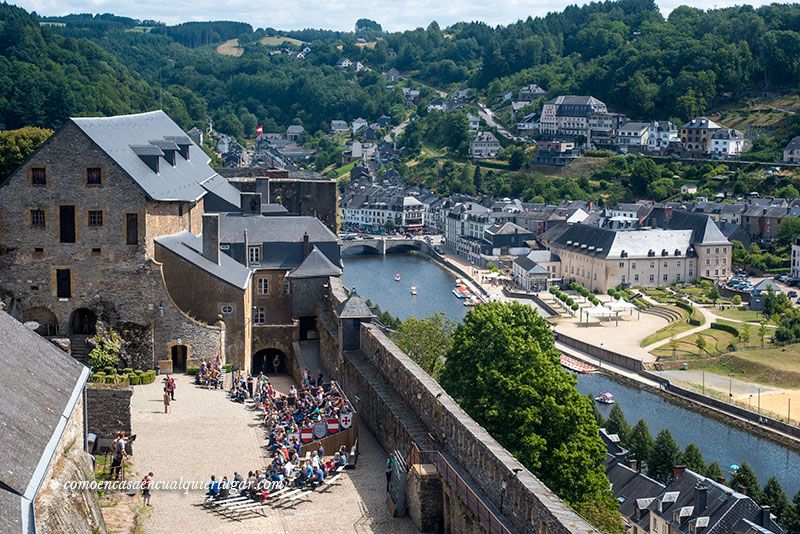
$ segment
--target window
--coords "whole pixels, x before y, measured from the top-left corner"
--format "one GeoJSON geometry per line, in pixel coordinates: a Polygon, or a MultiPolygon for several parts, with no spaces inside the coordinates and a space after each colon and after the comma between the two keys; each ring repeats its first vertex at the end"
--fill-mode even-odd
{"type": "Polygon", "coordinates": [[[710,270],[707,269],[705,273],[706,277],[709,277],[710,275],[710,270]]]}
{"type": "Polygon", "coordinates": [[[291,288],[289,279],[284,279],[283,286],[283,294],[286,295],[290,294],[290,290],[291,288]]]}
{"type": "Polygon", "coordinates": [[[30,212],[30,222],[32,227],[39,228],[46,228],[45,214],[44,210],[38,209],[31,209],[30,212]]]}
{"type": "Polygon", "coordinates": [[[34,254],[40,255],[44,253],[44,248],[42,247],[34,247],[34,254]]]}
{"type": "Polygon", "coordinates": [[[91,251],[92,254],[95,255],[100,255],[101,253],[101,248],[92,248],[91,251]]]}
{"type": "Polygon", "coordinates": [[[265,314],[265,308],[255,308],[254,311],[253,323],[258,325],[265,324],[266,319],[265,314]]]}
{"type": "Polygon", "coordinates": [[[221,313],[224,315],[231,315],[233,312],[233,307],[230,305],[223,305],[221,308],[221,313]]]}
{"type": "Polygon", "coordinates": [[[33,167],[31,170],[31,181],[32,185],[45,186],[47,181],[46,178],[46,169],[42,167],[33,167]]]}
{"type": "Polygon", "coordinates": [[[681,281],[681,275],[679,272],[676,276],[676,281],[679,282],[681,281]]]}
{"type": "Polygon", "coordinates": [[[663,274],[663,278],[662,278],[664,282],[668,281],[668,274],[664,273],[666,274],[663,274]]]}
{"type": "Polygon", "coordinates": [[[709,248],[707,248],[706,251],[707,254],[710,254],[711,253],[711,249],[709,248]]]}
{"type": "Polygon", "coordinates": [[[620,268],[624,268],[624,262],[619,262],[619,266],[620,268]]]}
{"type": "Polygon", "coordinates": [[[655,275],[651,274],[649,276],[649,282],[654,282],[654,276],[655,275]]]}
{"type": "Polygon", "coordinates": [[[693,270],[690,269],[688,272],[688,276],[691,278],[693,275],[693,270]]]}
{"type": "Polygon", "coordinates": [[[258,294],[263,295],[269,295],[269,279],[265,278],[259,278],[257,282],[257,286],[258,294]]]}
{"type": "Polygon", "coordinates": [[[715,253],[718,254],[719,254],[720,250],[719,248],[715,248],[715,253]]]}
{"type": "Polygon", "coordinates": [[[710,260],[708,257],[706,260],[706,265],[710,265],[710,260]]]}
{"type": "Polygon", "coordinates": [[[650,267],[651,269],[655,267],[655,263],[651,261],[650,263],[650,267]]]}
{"type": "Polygon", "coordinates": [[[103,214],[102,210],[88,210],[88,223],[89,227],[103,227],[103,214]]]}
{"type": "Polygon", "coordinates": [[[101,169],[98,167],[88,167],[87,170],[87,185],[101,185],[102,181],[101,177],[102,177],[101,169]]]}
{"type": "Polygon", "coordinates": [[[677,263],[677,267],[681,267],[681,261],[678,261],[677,263]]]}
{"type": "Polygon", "coordinates": [[[664,262],[664,268],[668,268],[668,262],[664,262]]]}
{"type": "Polygon", "coordinates": [[[257,264],[261,262],[261,246],[250,246],[248,249],[248,254],[249,262],[257,264]]]}
{"type": "Polygon", "coordinates": [[[715,276],[719,276],[719,269],[715,269],[715,276]]]}
{"type": "Polygon", "coordinates": [[[57,298],[71,298],[71,274],[69,269],[56,269],[56,282],[57,298]]]}
{"type": "Polygon", "coordinates": [[[631,265],[631,269],[634,270],[636,269],[636,263],[632,263],[631,265]]]}
{"type": "Polygon", "coordinates": [[[75,211],[75,206],[59,206],[59,225],[60,243],[76,243],[75,211]]]}
{"type": "Polygon", "coordinates": [[[138,237],[139,232],[138,229],[138,214],[134,213],[126,213],[126,244],[131,245],[138,245],[139,242],[138,237]]]}
{"type": "Polygon", "coordinates": [[[639,274],[634,274],[634,281],[637,282],[639,281],[639,274]]]}

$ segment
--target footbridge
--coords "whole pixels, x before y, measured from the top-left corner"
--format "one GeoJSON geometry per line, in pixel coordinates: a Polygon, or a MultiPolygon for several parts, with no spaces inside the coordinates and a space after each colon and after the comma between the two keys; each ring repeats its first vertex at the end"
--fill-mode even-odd
{"type": "Polygon", "coordinates": [[[356,253],[361,252],[384,255],[388,253],[399,252],[406,252],[414,250],[422,252],[429,252],[430,248],[427,242],[420,238],[388,237],[382,238],[357,239],[349,240],[340,240],[340,252],[343,254],[348,251],[356,253]]]}

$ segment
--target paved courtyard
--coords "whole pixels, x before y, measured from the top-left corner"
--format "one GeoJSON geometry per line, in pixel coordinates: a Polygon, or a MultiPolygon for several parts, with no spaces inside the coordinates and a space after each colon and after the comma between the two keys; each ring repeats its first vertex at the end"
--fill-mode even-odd
{"type": "MultiPolygon", "coordinates": [[[[265,431],[249,407],[229,401],[225,392],[196,387],[189,376],[177,375],[176,401],[171,404],[171,413],[163,414],[163,386],[159,379],[153,384],[135,387],[132,402],[132,426],[137,438],[134,444],[134,466],[140,477],[149,470],[154,472],[156,481],[178,480],[207,482],[211,475],[232,477],[234,471],[246,474],[248,470],[263,469],[267,463],[264,455],[265,431]]],[[[152,492],[153,511],[144,524],[146,534],[189,532],[239,533],[246,532],[305,533],[367,532],[401,534],[416,532],[409,518],[389,518],[384,499],[385,480],[383,470],[384,454],[374,437],[362,426],[359,438],[361,452],[356,470],[346,471],[343,483],[322,493],[313,493],[309,502],[302,502],[293,508],[265,508],[266,517],[251,515],[237,522],[206,510],[197,505],[203,500],[204,489],[189,492],[161,490],[152,492]]],[[[275,385],[286,387],[286,379],[275,385]]]]}

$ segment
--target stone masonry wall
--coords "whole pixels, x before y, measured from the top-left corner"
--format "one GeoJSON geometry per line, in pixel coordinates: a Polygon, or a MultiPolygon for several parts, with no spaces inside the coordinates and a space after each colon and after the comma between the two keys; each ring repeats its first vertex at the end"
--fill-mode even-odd
{"type": "Polygon", "coordinates": [[[115,432],[123,431],[128,435],[131,431],[131,411],[130,402],[133,391],[132,387],[117,388],[97,386],[93,384],[86,388],[87,400],[88,431],[97,435],[99,439],[112,439],[115,432]]]}
{"type": "MultiPolygon", "coordinates": [[[[563,502],[470,417],[460,407],[436,382],[405,354],[374,325],[364,324],[361,330],[361,350],[355,355],[365,358],[395,390],[408,399],[419,397],[419,401],[407,403],[441,445],[456,458],[463,459],[460,464],[495,504],[499,507],[501,482],[505,481],[507,486],[504,502],[504,514],[520,532],[546,531],[552,533],[585,533],[597,531],[563,502]],[[520,470],[515,477],[514,469],[520,470]]],[[[368,415],[362,407],[360,414],[362,420],[368,415]]],[[[346,359],[352,353],[345,353],[346,359]]]]}

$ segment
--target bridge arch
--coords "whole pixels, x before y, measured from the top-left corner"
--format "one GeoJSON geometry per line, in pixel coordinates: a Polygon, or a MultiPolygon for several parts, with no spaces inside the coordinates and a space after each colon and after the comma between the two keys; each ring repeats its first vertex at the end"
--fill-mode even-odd
{"type": "Polygon", "coordinates": [[[340,251],[343,255],[346,251],[353,255],[360,254],[382,254],[383,252],[381,249],[374,245],[361,242],[346,242],[341,245],[340,251]]]}
{"type": "Polygon", "coordinates": [[[414,251],[420,251],[421,247],[419,243],[415,241],[416,242],[408,242],[396,244],[390,246],[387,242],[386,252],[387,254],[392,253],[400,253],[414,251]]]}

